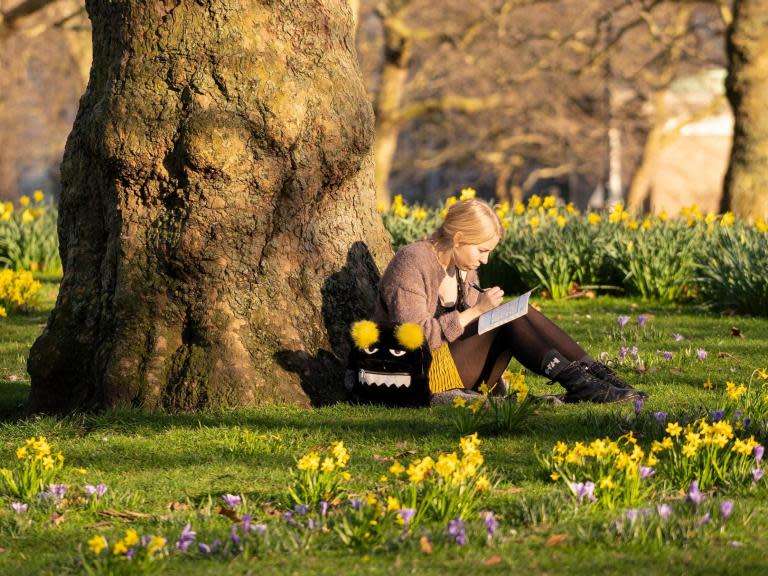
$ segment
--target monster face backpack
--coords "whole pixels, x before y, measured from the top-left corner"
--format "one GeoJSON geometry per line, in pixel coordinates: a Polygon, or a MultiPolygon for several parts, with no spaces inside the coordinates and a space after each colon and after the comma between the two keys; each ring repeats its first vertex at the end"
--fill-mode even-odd
{"type": "Polygon", "coordinates": [[[361,320],[352,325],[351,334],[354,345],[350,354],[345,384],[353,401],[398,406],[428,406],[430,397],[428,379],[431,356],[420,326],[412,323],[397,324],[385,322],[374,323],[368,320],[361,320]]]}

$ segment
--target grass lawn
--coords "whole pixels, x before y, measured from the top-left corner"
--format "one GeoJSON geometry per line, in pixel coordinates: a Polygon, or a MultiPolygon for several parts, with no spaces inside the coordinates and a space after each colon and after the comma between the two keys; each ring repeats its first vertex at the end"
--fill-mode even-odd
{"type": "MultiPolygon", "coordinates": [[[[17,408],[27,393],[26,355],[53,304],[57,284],[48,281],[43,312],[0,319],[0,456],[5,467],[16,466],[15,450],[29,437],[43,435],[67,457],[60,481],[70,486],[64,501],[58,505],[32,500],[27,511],[18,515],[9,505],[16,499],[0,495],[0,574],[83,574],[80,555],[87,554],[86,541],[99,533],[112,544],[129,529],[166,536],[171,555],[152,563],[149,569],[171,574],[263,574],[276,573],[357,574],[533,573],[542,574],[762,574],[767,568],[768,521],[765,480],[708,491],[701,510],[714,505],[710,521],[655,538],[653,530],[638,529],[630,535],[618,536],[614,520],[625,521],[626,510],[600,511],[586,505],[576,508],[566,496],[564,483],[551,481],[538,465],[536,450],[547,454],[558,441],[587,443],[604,435],[615,439],[632,429],[646,450],[659,434],[653,412],[666,411],[670,420],[688,421],[722,407],[726,380],[747,384],[753,369],[767,367],[768,322],[763,319],[718,316],[699,308],[657,305],[612,298],[563,302],[538,301],[543,311],[571,333],[589,352],[617,357],[621,346],[637,346],[644,371],[629,367],[634,355],[618,371],[652,396],[637,416],[632,405],[544,406],[520,432],[482,436],[480,449],[498,484],[481,496],[478,510],[494,510],[501,526],[490,543],[476,514],[467,521],[468,543],[461,547],[445,534],[445,526],[426,522],[422,532],[401,540],[393,538],[373,550],[347,548],[333,532],[292,529],[279,513],[292,508],[287,492],[296,458],[341,439],[350,451],[348,491],[365,497],[396,458],[407,465],[410,460],[457,449],[459,436],[451,420],[451,408],[408,410],[339,405],[309,411],[283,407],[178,415],[150,415],[133,410],[55,418],[17,419],[17,408]],[[223,494],[242,495],[239,514],[246,510],[267,526],[266,550],[248,555],[202,555],[194,544],[186,558],[173,548],[182,528],[190,522],[200,543],[229,539],[231,521],[216,511],[223,494]],[[84,501],[84,484],[107,484],[104,500],[90,505],[84,501]],[[736,502],[731,518],[723,522],[715,504],[727,498],[736,502]],[[623,330],[619,330],[616,318],[621,314],[633,317],[623,330]],[[636,327],[639,313],[650,317],[643,329],[636,327]],[[701,386],[708,379],[715,385],[712,391],[701,386]],[[699,361],[697,349],[707,351],[707,357],[699,361]],[[744,337],[732,336],[734,326],[744,337]]],[[[683,502],[684,490],[660,489],[640,507],[653,507],[662,499],[676,507],[671,523],[693,506],[683,502]]],[[[535,393],[553,392],[542,379],[528,374],[525,379],[535,393]]],[[[752,429],[763,443],[760,413],[755,413],[752,429]]]]}

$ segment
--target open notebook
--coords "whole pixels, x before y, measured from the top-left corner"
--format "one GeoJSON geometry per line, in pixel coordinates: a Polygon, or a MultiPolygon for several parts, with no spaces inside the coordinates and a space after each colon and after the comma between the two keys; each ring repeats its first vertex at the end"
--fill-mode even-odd
{"type": "Polygon", "coordinates": [[[528,313],[528,304],[529,298],[533,290],[531,290],[514,299],[508,301],[485,313],[479,317],[478,334],[482,334],[524,315],[528,313]]]}

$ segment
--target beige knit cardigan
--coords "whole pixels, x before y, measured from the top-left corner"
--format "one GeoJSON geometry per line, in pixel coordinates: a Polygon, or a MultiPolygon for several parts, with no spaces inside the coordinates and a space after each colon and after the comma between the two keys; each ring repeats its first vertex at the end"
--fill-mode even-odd
{"type": "MultiPolygon", "coordinates": [[[[435,350],[447,342],[455,341],[464,331],[459,321],[459,312],[455,310],[441,315],[439,319],[434,318],[438,303],[438,289],[446,274],[431,243],[426,240],[420,240],[401,248],[387,267],[380,281],[374,317],[375,321],[388,321],[397,323],[410,322],[420,325],[423,331],[430,350],[435,350]]],[[[477,303],[478,293],[469,283],[478,283],[477,271],[472,270],[463,274],[465,302],[470,307],[477,303]]]]}

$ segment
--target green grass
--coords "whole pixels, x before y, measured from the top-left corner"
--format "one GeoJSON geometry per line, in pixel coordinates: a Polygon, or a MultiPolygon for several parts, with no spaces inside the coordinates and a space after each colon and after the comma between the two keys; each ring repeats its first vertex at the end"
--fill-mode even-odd
{"type": "MultiPolygon", "coordinates": [[[[256,518],[268,518],[263,503],[279,509],[289,507],[286,493],[294,458],[342,438],[352,454],[350,490],[365,494],[397,454],[403,460],[455,449],[458,438],[445,409],[388,409],[340,405],[308,411],[285,407],[175,415],[124,411],[66,417],[18,419],[17,410],[30,385],[25,366],[27,351],[41,330],[55,298],[56,284],[48,281],[42,313],[10,316],[0,321],[0,455],[5,467],[14,463],[14,449],[28,436],[44,434],[67,458],[63,481],[75,487],[103,482],[108,485],[106,509],[143,514],[131,520],[105,515],[72,504],[57,526],[41,505],[33,505],[20,523],[9,507],[11,499],[0,496],[0,574],[79,574],[78,547],[95,534],[104,534],[112,543],[127,527],[167,536],[172,545],[185,523],[191,522],[201,540],[227,537],[230,522],[211,509],[224,493],[243,494],[256,518]],[[236,431],[246,429],[281,438],[231,451],[236,431]],[[73,470],[79,466],[88,470],[84,477],[73,470]],[[182,503],[186,509],[170,509],[171,503],[182,503]]],[[[461,548],[440,540],[441,526],[429,526],[434,538],[434,553],[425,555],[414,537],[399,546],[368,553],[349,551],[328,536],[304,552],[271,551],[259,558],[187,559],[174,556],[157,564],[168,574],[201,574],[314,573],[318,574],[465,573],[627,574],[752,574],[765,572],[768,519],[765,488],[741,488],[710,497],[736,499],[736,511],[721,533],[713,529],[707,537],[665,544],[616,541],[607,535],[607,525],[622,512],[599,513],[582,510],[575,515],[557,499],[558,487],[541,477],[534,449],[549,450],[556,441],[588,440],[603,436],[616,437],[632,428],[641,433],[650,418],[636,420],[631,405],[605,406],[581,405],[546,407],[534,416],[525,432],[486,438],[481,448],[489,466],[496,471],[500,483],[484,499],[480,508],[495,510],[502,524],[497,544],[487,546],[473,525],[469,545],[461,548]],[[564,542],[547,547],[549,537],[566,534],[564,542]]],[[[715,316],[699,308],[634,303],[626,299],[602,298],[594,301],[540,302],[543,311],[571,333],[589,352],[616,355],[621,344],[635,344],[635,338],[623,342],[615,323],[618,314],[653,314],[637,343],[649,371],[621,370],[631,383],[652,394],[643,411],[663,410],[678,416],[700,414],[717,407],[717,394],[701,389],[707,377],[720,386],[727,379],[745,383],[753,369],[767,365],[768,322],[752,318],[715,316]],[[654,360],[657,349],[674,352],[673,361],[654,360]],[[703,363],[692,358],[696,348],[704,348],[709,356],[703,363]],[[731,337],[731,326],[739,327],[745,338],[731,337]],[[672,333],[682,333],[687,339],[675,343],[672,333]]],[[[534,392],[552,392],[539,377],[527,376],[534,392]]]]}

